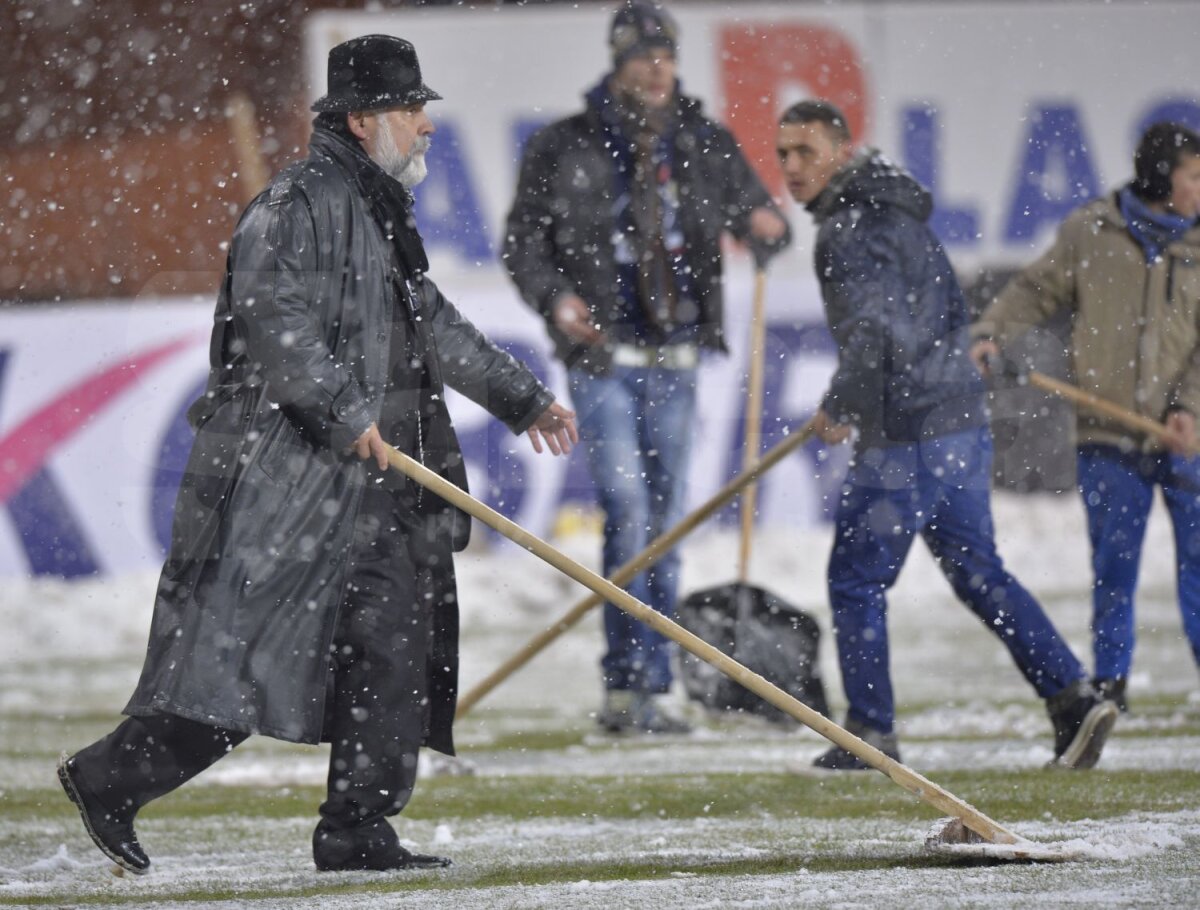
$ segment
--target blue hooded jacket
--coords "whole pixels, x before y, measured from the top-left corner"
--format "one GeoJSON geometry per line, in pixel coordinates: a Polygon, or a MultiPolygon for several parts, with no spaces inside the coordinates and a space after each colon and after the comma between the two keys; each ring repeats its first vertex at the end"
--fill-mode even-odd
{"type": "Polygon", "coordinates": [[[832,420],[856,424],[861,446],[911,442],[974,428],[987,423],[983,382],[967,356],[969,319],[963,294],[943,247],[927,223],[932,207],[931,195],[907,173],[875,150],[866,150],[850,161],[808,207],[819,227],[814,257],[829,326],[839,350],[839,363],[822,406],[832,420]]]}

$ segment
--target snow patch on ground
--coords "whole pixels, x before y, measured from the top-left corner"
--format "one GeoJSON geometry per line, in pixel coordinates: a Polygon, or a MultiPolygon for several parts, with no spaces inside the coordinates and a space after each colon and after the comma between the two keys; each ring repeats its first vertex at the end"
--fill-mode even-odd
{"type": "MultiPolygon", "coordinates": [[[[337,881],[363,884],[354,894],[322,894],[321,907],[480,910],[496,908],[666,908],[928,906],[1192,906],[1200,878],[1200,810],[1064,823],[1051,819],[1020,825],[1022,836],[1077,847],[1087,859],[1068,865],[931,867],[920,845],[926,823],[843,819],[474,819],[470,822],[395,820],[399,835],[414,850],[451,853],[456,867],[403,879],[431,887],[375,892],[389,876],[369,873],[337,881]],[[574,861],[654,863],[662,877],[625,881],[580,880],[543,885],[471,886],[472,877],[519,867],[552,866],[565,856],[574,861]],[[781,856],[789,868],[778,874],[746,874],[740,863],[781,856]],[[850,855],[859,861],[853,872],[823,872],[822,859],[850,855]]],[[[479,777],[583,779],[591,776],[793,772],[807,775],[826,742],[811,731],[733,717],[711,718],[680,702],[702,725],[696,736],[618,743],[597,733],[591,714],[599,703],[600,616],[596,611],[496,691],[456,727],[460,746],[479,777]],[[554,749],[513,747],[514,737],[564,731],[582,734],[582,745],[554,749]]],[[[108,731],[137,679],[157,577],[149,574],[78,582],[18,581],[0,585],[0,718],[35,731],[28,749],[4,752],[0,795],[53,785],[53,754],[84,744],[64,741],[56,717],[108,731]]],[[[929,555],[918,544],[892,595],[890,621],[902,757],[923,772],[1041,767],[1052,755],[1045,711],[996,642],[954,598],[929,555]]],[[[190,889],[227,893],[253,889],[279,894],[279,899],[204,901],[211,908],[293,908],[292,891],[329,888],[330,879],[312,871],[307,845],[315,818],[148,818],[138,828],[156,860],[152,876],[117,879],[87,842],[75,819],[0,826],[0,899],[6,902],[118,903],[126,907],[165,907],[164,896],[190,889]]],[[[1200,771],[1200,737],[1176,729],[1198,725],[1200,693],[1174,599],[1173,540],[1159,508],[1149,526],[1138,609],[1139,644],[1130,695],[1133,708],[1103,756],[1105,770],[1200,771]],[[1138,700],[1154,698],[1157,710],[1139,714],[1138,700]]],[[[462,679],[464,691],[588,593],[520,549],[503,546],[473,548],[458,559],[463,620],[462,679]]],[[[1089,662],[1089,567],[1082,508],[1075,496],[1014,497],[995,497],[999,544],[1010,569],[1038,596],[1081,658],[1089,662]]],[[[836,714],[842,703],[823,584],[830,529],[770,528],[758,533],[750,578],[813,613],[823,628],[822,670],[836,714]]],[[[286,794],[293,786],[320,785],[326,774],[326,750],[251,740],[190,786],[249,785],[286,794]]],[[[698,532],[683,549],[683,591],[725,583],[736,575],[737,532],[721,528],[698,532]]],[[[594,569],[600,553],[596,537],[576,536],[559,542],[568,553],[594,569]]],[[[445,771],[427,760],[422,775],[445,771]]]]}

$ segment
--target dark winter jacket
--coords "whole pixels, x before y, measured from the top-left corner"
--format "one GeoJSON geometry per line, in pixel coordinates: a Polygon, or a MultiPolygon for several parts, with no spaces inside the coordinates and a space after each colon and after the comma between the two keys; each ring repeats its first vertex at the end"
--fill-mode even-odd
{"type": "MultiPolygon", "coordinates": [[[[318,130],[307,159],[285,170],[247,209],[233,236],[213,332],[208,390],[189,412],[197,434],[178,496],[170,551],[161,576],[144,671],[126,712],[132,715],[170,713],[218,726],[302,742],[320,741],[329,670],[328,657],[347,578],[347,559],[367,468],[345,449],[379,418],[396,308],[412,307],[415,336],[432,374],[434,412],[424,416],[425,461],[451,479],[464,480],[460,454],[444,404],[443,382],[487,408],[516,432],[523,432],[553,399],[528,370],[491,344],[422,276],[405,270],[366,203],[346,141],[318,130]],[[412,289],[412,301],[402,299],[405,280],[412,289]]],[[[450,751],[457,641],[439,641],[439,650],[456,656],[431,668],[430,691],[451,693],[432,709],[429,745],[450,751]]],[[[462,547],[467,525],[448,510],[442,532],[462,547]]],[[[435,630],[457,629],[457,616],[434,616],[435,630]]]]}
{"type": "Polygon", "coordinates": [[[838,366],[822,405],[834,421],[856,424],[861,445],[914,441],[980,426],[986,422],[982,381],[966,354],[968,321],[964,297],[942,246],[927,224],[932,205],[929,194],[908,174],[874,150],[857,155],[808,206],[819,226],[815,249],[815,263],[830,329],[839,349],[838,366]]]}
{"type": "MultiPolygon", "coordinates": [[[[558,355],[569,366],[601,372],[610,364],[604,349],[576,345],[553,326],[554,304],[565,294],[576,294],[589,304],[595,323],[605,330],[620,321],[625,306],[613,238],[617,226],[614,214],[617,154],[610,147],[599,99],[610,95],[592,90],[584,111],[543,128],[529,140],[522,162],[516,196],[507,220],[504,262],[525,301],[545,318],[558,355]]],[[[700,102],[677,93],[678,104],[671,170],[677,183],[679,210],[691,287],[698,309],[694,327],[678,340],[689,340],[708,348],[724,350],[721,235],[726,230],[742,241],[749,238],[749,214],[757,207],[776,208],[728,130],[702,115],[700,102]]]]}

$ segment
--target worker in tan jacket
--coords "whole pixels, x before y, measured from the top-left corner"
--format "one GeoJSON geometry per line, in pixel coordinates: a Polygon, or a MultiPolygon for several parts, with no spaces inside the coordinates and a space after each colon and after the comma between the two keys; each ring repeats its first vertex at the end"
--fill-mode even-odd
{"type": "Polygon", "coordinates": [[[1053,246],[1009,283],[972,328],[972,360],[986,374],[990,358],[1024,332],[1065,311],[1072,315],[1071,356],[1076,382],[1086,391],[1168,427],[1164,441],[1141,435],[1105,416],[1081,410],[1077,417],[1078,484],[1087,512],[1094,575],[1092,623],[1096,686],[1125,709],[1125,691],[1134,642],[1133,600],[1145,528],[1155,486],[1160,486],[1175,530],[1179,598],[1184,627],[1196,661],[1200,665],[1200,458],[1195,457],[1197,419],[1200,403],[1200,136],[1180,124],[1161,122],[1145,130],[1134,156],[1135,178],[1126,186],[1073,212],[1062,225],[1053,246]]]}

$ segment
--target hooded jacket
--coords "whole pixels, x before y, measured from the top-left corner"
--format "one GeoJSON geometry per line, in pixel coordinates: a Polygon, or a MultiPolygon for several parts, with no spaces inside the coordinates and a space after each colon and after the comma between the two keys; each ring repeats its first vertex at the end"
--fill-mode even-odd
{"type": "MultiPolygon", "coordinates": [[[[1161,421],[1176,407],[1200,415],[1200,222],[1150,263],[1131,234],[1114,194],[1078,208],[1062,223],[1052,247],[1015,277],[984,312],[971,334],[977,338],[991,338],[1003,347],[1031,327],[1043,324],[1062,311],[1072,316],[1070,354],[1075,382],[1084,390],[1151,419],[1161,421]]],[[[1151,450],[1162,448],[1155,438],[1143,437],[1109,418],[1080,408],[1077,413],[1077,441],[1151,450]]]]}
{"type": "MultiPolygon", "coordinates": [[[[561,296],[574,293],[586,301],[602,332],[621,321],[625,306],[614,238],[615,170],[618,154],[608,146],[611,95],[603,83],[587,93],[584,111],[544,127],[530,138],[523,157],[515,199],[507,220],[504,262],[523,299],[545,319],[558,356],[568,366],[603,373],[611,360],[603,347],[578,346],[554,327],[553,308],[561,296]]],[[[750,214],[757,207],[777,209],[728,130],[703,115],[700,102],[677,92],[673,132],[673,170],[690,287],[697,306],[693,328],[680,338],[710,349],[724,350],[721,237],[725,230],[743,242],[750,238],[750,214]]],[[[790,235],[774,246],[786,246],[790,235]]]]}
{"type": "Polygon", "coordinates": [[[857,425],[860,446],[910,442],[982,426],[986,421],[982,382],[966,353],[968,322],[964,298],[943,247],[927,224],[932,207],[930,195],[911,176],[875,150],[865,150],[852,159],[808,206],[818,225],[814,256],[828,324],[839,351],[838,365],[822,406],[834,421],[857,425]]]}
{"type": "MultiPolygon", "coordinates": [[[[321,740],[330,669],[329,654],[348,577],[348,560],[367,467],[346,449],[380,416],[394,325],[409,324],[430,373],[432,407],[419,434],[403,427],[395,443],[454,481],[465,482],[461,454],[444,404],[445,384],[485,407],[517,433],[525,431],[554,398],[528,369],[491,344],[445,299],[432,282],[401,259],[374,216],[359,173],[361,152],[329,131],[315,131],[308,159],[284,170],[246,210],[233,236],[215,316],[207,391],[188,413],[197,434],[177,497],[170,550],[160,579],[144,669],[126,714],[167,713],[230,729],[308,743],[321,740]],[[429,442],[421,453],[412,446],[418,435],[429,442]],[[410,311],[412,319],[395,319],[400,307],[410,311]]],[[[447,659],[431,662],[428,691],[432,700],[428,745],[450,752],[457,668],[457,607],[441,604],[434,618],[435,652],[447,659]]],[[[438,532],[459,549],[466,544],[466,519],[446,506],[438,532]]],[[[412,199],[400,192],[401,208],[412,199]]]]}

